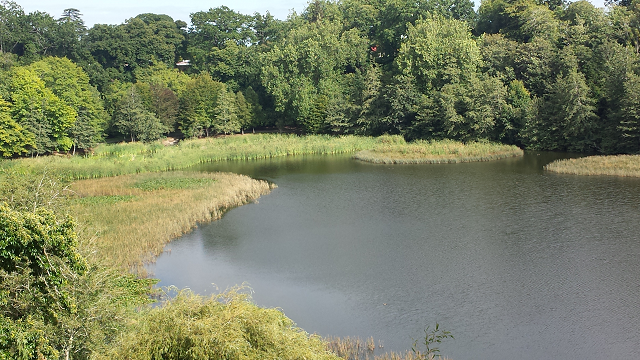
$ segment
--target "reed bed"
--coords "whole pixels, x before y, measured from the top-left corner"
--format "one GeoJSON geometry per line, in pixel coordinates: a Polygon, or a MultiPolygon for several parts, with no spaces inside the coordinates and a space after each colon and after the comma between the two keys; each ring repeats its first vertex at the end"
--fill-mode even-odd
{"type": "Polygon", "coordinates": [[[640,177],[640,155],[611,155],[609,156],[592,156],[580,158],[557,160],[545,166],[544,169],[553,172],[566,174],[583,175],[604,175],[628,177],[640,177]]]}
{"type": "MultiPolygon", "coordinates": [[[[377,355],[376,350],[383,351],[383,346],[380,341],[376,347],[376,343],[372,337],[365,340],[358,337],[346,337],[342,338],[338,337],[330,337],[325,339],[328,349],[344,360],[418,360],[433,359],[433,354],[431,358],[427,355],[419,352],[407,351],[403,353],[385,352],[377,355]]],[[[447,360],[446,356],[437,358],[447,360]]]]}
{"type": "Polygon", "coordinates": [[[523,151],[516,146],[487,142],[477,142],[465,143],[449,140],[430,141],[418,140],[407,144],[401,137],[381,137],[375,147],[369,150],[364,150],[355,154],[353,158],[364,161],[381,164],[429,164],[470,162],[495,160],[523,155],[523,151]]]}
{"type": "Polygon", "coordinates": [[[51,156],[7,161],[0,163],[0,167],[19,169],[23,172],[46,168],[69,180],[109,177],[121,175],[175,170],[182,169],[201,163],[232,160],[248,160],[308,154],[329,154],[350,153],[374,147],[375,140],[369,137],[316,135],[302,136],[283,134],[247,134],[212,138],[189,140],[183,141],[173,146],[164,146],[160,141],[147,144],[142,143],[102,144],[95,148],[92,154],[84,156],[51,156]]]}
{"type": "Polygon", "coordinates": [[[227,209],[243,205],[271,191],[276,186],[263,181],[255,180],[246,176],[227,173],[200,173],[176,171],[172,172],[125,175],[112,178],[92,179],[75,182],[71,188],[74,194],[69,200],[69,209],[81,226],[82,238],[91,240],[86,246],[95,249],[95,258],[104,260],[107,264],[128,270],[132,270],[142,276],[146,275],[143,265],[152,262],[169,241],[192,230],[197,224],[214,220],[220,218],[227,209]]]}

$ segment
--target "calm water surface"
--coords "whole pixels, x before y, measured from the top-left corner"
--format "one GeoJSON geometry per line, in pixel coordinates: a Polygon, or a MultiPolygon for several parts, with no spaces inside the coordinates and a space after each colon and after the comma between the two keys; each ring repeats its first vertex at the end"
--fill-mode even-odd
{"type": "Polygon", "coordinates": [[[527,153],[526,157],[487,163],[433,165],[375,165],[355,161],[345,156],[318,156],[208,165],[197,170],[236,172],[275,182],[279,187],[256,203],[231,210],[221,220],[203,226],[170,244],[169,249],[151,269],[162,285],[186,286],[203,295],[214,291],[213,282],[221,289],[246,282],[255,290],[254,299],[260,306],[279,307],[303,329],[323,335],[374,337],[382,341],[386,350],[408,350],[426,326],[437,322],[456,336],[441,345],[442,353],[453,359],[640,359],[640,179],[568,176],[543,172],[542,166],[563,154],[527,153]]]}

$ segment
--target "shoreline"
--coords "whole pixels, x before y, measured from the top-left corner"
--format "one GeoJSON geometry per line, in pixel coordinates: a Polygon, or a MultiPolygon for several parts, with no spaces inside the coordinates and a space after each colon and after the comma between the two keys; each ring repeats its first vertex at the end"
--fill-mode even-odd
{"type": "Polygon", "coordinates": [[[75,181],[72,186],[75,196],[69,200],[71,212],[81,226],[81,238],[90,241],[85,247],[93,247],[95,251],[93,256],[115,267],[132,272],[141,277],[147,277],[145,265],[153,262],[164,250],[165,245],[177,238],[193,230],[198,224],[210,222],[219,219],[230,209],[253,202],[261,196],[269,194],[277,185],[261,180],[253,179],[247,176],[229,173],[202,173],[173,171],[175,172],[152,173],[75,181]]]}

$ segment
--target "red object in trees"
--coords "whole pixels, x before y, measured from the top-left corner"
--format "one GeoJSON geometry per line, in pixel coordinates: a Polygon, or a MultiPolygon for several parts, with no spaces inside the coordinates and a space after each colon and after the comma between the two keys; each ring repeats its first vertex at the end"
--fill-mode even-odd
{"type": "Polygon", "coordinates": [[[377,50],[377,46],[373,45],[375,46],[371,46],[371,51],[376,52],[377,50]]]}

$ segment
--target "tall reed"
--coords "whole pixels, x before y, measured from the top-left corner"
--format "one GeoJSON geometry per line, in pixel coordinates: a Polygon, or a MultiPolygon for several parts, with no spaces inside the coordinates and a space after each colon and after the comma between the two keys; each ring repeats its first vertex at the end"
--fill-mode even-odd
{"type": "MultiPolygon", "coordinates": [[[[358,337],[346,337],[342,338],[338,337],[330,337],[325,339],[328,349],[341,358],[347,360],[423,360],[430,359],[428,356],[419,352],[407,351],[402,353],[390,352],[384,352],[378,355],[375,350],[384,351],[382,344],[379,342],[377,346],[372,337],[365,340],[358,337]]],[[[448,358],[444,357],[442,359],[446,360],[448,358]]]]}
{"type": "Polygon", "coordinates": [[[545,166],[544,169],[553,172],[566,174],[583,175],[606,175],[628,177],[640,177],[640,155],[612,155],[610,156],[592,156],[580,158],[557,160],[545,166]]]}
{"type": "Polygon", "coordinates": [[[420,164],[453,163],[483,161],[488,161],[523,155],[523,151],[516,146],[487,142],[478,142],[464,143],[451,140],[427,141],[419,140],[407,143],[400,137],[387,136],[379,138],[377,144],[372,149],[360,151],[354,155],[356,159],[373,163],[388,164],[420,164]]]}
{"type": "Polygon", "coordinates": [[[373,147],[375,140],[370,137],[314,135],[305,136],[274,134],[249,134],[241,135],[183,141],[173,146],[164,146],[159,142],[147,144],[133,143],[109,145],[105,144],[99,145],[92,154],[85,156],[51,156],[7,161],[0,163],[1,168],[16,168],[26,172],[35,169],[47,168],[69,179],[84,179],[116,176],[120,175],[183,169],[201,163],[231,160],[248,160],[307,154],[327,154],[350,153],[373,147]]]}

